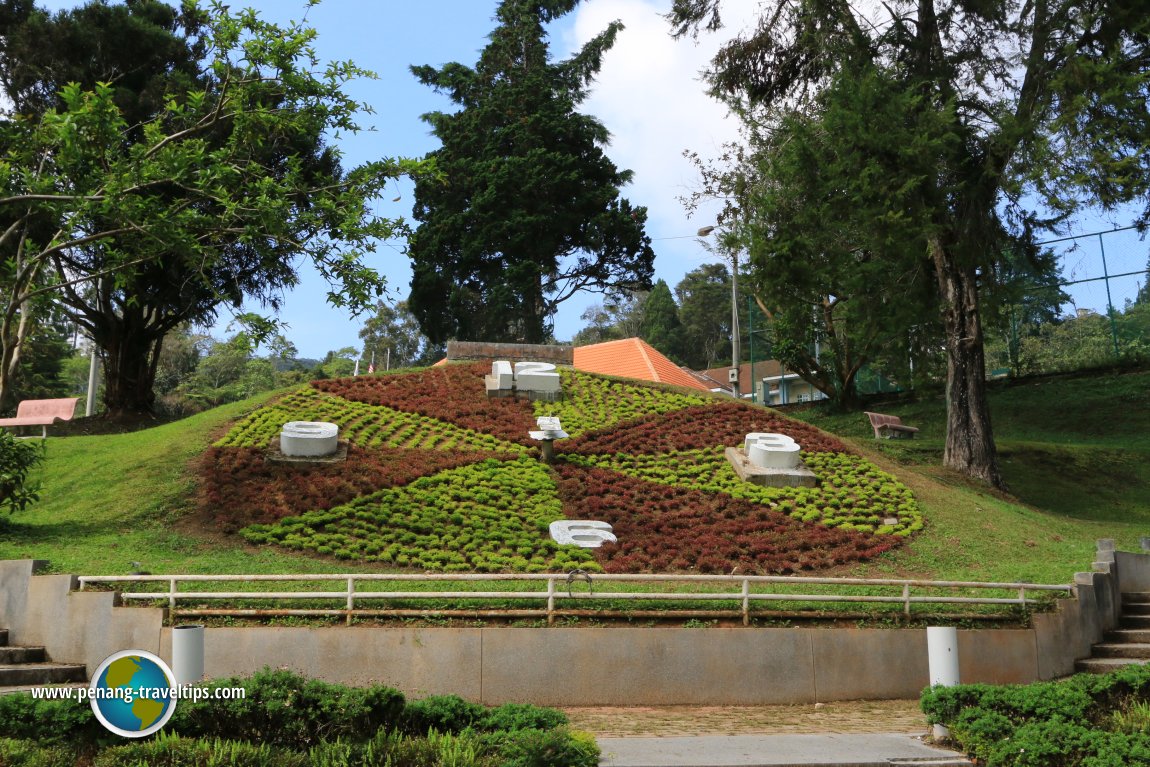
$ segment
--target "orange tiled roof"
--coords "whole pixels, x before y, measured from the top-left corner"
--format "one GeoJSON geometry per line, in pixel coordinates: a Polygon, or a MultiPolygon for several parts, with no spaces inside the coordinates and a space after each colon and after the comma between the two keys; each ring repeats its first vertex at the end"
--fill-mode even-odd
{"type": "Polygon", "coordinates": [[[574,348],[574,368],[580,371],[671,384],[705,391],[710,390],[701,381],[685,372],[664,355],[639,338],[630,338],[574,348]]]}

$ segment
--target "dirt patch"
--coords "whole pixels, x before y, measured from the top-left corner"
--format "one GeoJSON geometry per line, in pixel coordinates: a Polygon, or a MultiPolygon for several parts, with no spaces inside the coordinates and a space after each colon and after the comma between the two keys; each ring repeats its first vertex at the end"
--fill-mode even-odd
{"type": "Polygon", "coordinates": [[[885,700],[881,701],[854,701],[796,705],[709,707],[678,706],[666,707],[586,707],[564,708],[574,729],[590,732],[599,737],[671,737],[713,735],[852,733],[926,733],[928,725],[917,700],[885,700]]]}

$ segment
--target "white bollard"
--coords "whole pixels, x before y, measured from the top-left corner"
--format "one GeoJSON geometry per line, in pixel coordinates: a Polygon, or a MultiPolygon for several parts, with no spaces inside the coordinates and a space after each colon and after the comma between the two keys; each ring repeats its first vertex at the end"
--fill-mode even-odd
{"type": "Polygon", "coordinates": [[[175,677],[175,683],[180,686],[184,685],[197,684],[205,677],[205,647],[204,643],[205,627],[201,625],[180,625],[172,628],[172,670],[175,677]]]}
{"type": "MultiPolygon", "coordinates": [[[[957,629],[953,627],[927,627],[929,679],[930,686],[940,685],[948,687],[960,684],[960,673],[957,636],[957,629]]],[[[949,729],[936,723],[933,727],[934,738],[941,739],[949,737],[949,729]]]]}

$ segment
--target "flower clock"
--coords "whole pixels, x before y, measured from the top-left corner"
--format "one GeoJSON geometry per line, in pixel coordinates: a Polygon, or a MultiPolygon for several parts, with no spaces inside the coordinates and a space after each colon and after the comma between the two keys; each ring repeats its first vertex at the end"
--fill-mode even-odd
{"type": "Polygon", "coordinates": [[[790,573],[862,561],[894,547],[923,525],[919,509],[907,488],[827,434],[766,409],[708,396],[566,370],[562,371],[564,398],[557,403],[486,397],[483,381],[486,364],[458,364],[410,372],[317,381],[249,414],[207,452],[202,462],[201,507],[215,525],[256,543],[401,569],[450,572],[536,572],[578,569],[609,572],[790,573]],[[818,487],[769,488],[741,482],[724,457],[724,447],[740,445],[749,432],[783,432],[801,444],[803,459],[819,478],[818,487]],[[346,461],[332,464],[281,464],[264,460],[285,421],[334,421],[349,446],[346,461]],[[610,522],[619,541],[594,549],[558,545],[548,537],[549,523],[563,518],[610,522]],[[556,443],[555,462],[544,465],[528,433],[539,415],[558,416],[571,439],[556,443]]]}

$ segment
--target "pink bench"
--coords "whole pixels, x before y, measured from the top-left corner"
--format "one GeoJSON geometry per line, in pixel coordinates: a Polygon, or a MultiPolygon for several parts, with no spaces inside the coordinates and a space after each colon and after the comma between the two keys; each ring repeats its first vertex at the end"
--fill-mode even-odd
{"type": "Polygon", "coordinates": [[[904,425],[899,417],[871,412],[866,412],[872,426],[876,439],[885,438],[911,438],[920,430],[916,427],[904,425]]]}
{"type": "Polygon", "coordinates": [[[12,418],[0,419],[0,427],[13,427],[42,425],[42,438],[47,437],[47,426],[52,424],[57,420],[67,421],[72,419],[79,398],[61,398],[42,400],[25,400],[18,404],[16,417],[12,418]]]}

